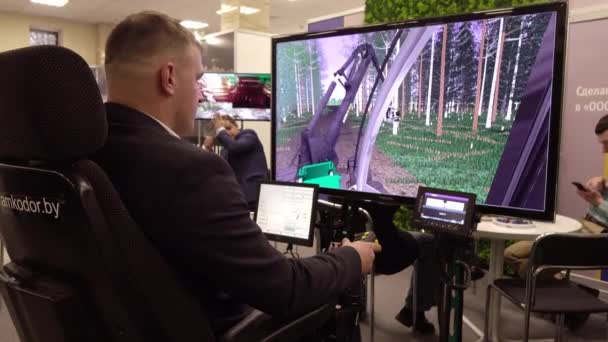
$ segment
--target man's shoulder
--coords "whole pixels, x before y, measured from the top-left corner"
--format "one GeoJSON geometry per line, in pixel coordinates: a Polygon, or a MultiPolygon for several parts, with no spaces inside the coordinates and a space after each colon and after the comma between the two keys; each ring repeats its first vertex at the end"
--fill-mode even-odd
{"type": "Polygon", "coordinates": [[[257,136],[257,134],[255,130],[251,129],[242,129],[241,132],[242,134],[246,134],[253,135],[257,136]]]}
{"type": "Polygon", "coordinates": [[[261,142],[256,131],[252,129],[242,129],[239,134],[239,138],[238,136],[237,139],[243,137],[247,137],[248,140],[253,141],[259,142],[261,145],[261,142]]]}
{"type": "Polygon", "coordinates": [[[155,143],[156,150],[152,157],[160,164],[165,163],[179,169],[187,168],[202,169],[210,171],[224,166],[225,162],[220,156],[214,153],[206,151],[187,141],[171,137],[155,143]]]}
{"type": "Polygon", "coordinates": [[[191,143],[157,130],[151,130],[146,127],[115,127],[111,125],[109,135],[106,144],[99,154],[105,162],[114,160],[128,163],[133,166],[145,167],[155,171],[165,171],[180,170],[186,168],[200,168],[215,169],[215,165],[221,168],[224,159],[213,153],[205,151],[191,143]]]}

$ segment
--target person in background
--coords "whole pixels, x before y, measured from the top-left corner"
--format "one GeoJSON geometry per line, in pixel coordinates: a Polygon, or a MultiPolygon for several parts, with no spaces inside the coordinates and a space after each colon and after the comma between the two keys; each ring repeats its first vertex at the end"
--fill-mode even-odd
{"type": "Polygon", "coordinates": [[[416,232],[409,232],[414,238],[418,245],[419,253],[415,268],[412,271],[410,286],[407,293],[404,306],[394,318],[407,327],[413,327],[414,331],[418,332],[424,335],[434,333],[434,325],[425,317],[425,312],[436,306],[439,298],[440,282],[440,267],[437,255],[437,248],[434,236],[428,233],[416,232]],[[415,276],[417,285],[416,292],[416,310],[414,313],[413,295],[414,280],[415,276]]]}
{"type": "MultiPolygon", "coordinates": [[[[441,267],[438,248],[434,234],[420,231],[409,231],[408,233],[415,239],[419,252],[418,257],[410,279],[410,285],[405,300],[405,304],[395,318],[399,322],[407,327],[413,327],[414,331],[424,335],[433,334],[435,330],[434,325],[426,317],[425,313],[434,307],[440,302],[442,285],[441,280],[441,267]],[[414,292],[414,282],[416,282],[416,288],[414,292]],[[416,305],[414,305],[414,295],[416,300],[416,305]]],[[[472,257],[469,261],[471,272],[471,280],[475,281],[481,279],[485,274],[479,266],[479,261],[477,257],[472,257]]]]}
{"type": "Polygon", "coordinates": [[[203,141],[203,143],[199,146],[204,150],[209,152],[213,152],[213,148],[215,144],[215,140],[213,136],[204,136],[203,141]]]}
{"type": "MultiPolygon", "coordinates": [[[[577,189],[577,194],[588,203],[587,213],[582,221],[584,230],[593,233],[600,233],[605,232],[608,227],[608,180],[601,176],[596,176],[588,180],[585,185],[584,189],[577,189]]],[[[608,115],[604,115],[597,123],[595,129],[595,133],[602,148],[604,155],[608,152],[608,115]]]]}
{"type": "Polygon", "coordinates": [[[205,153],[179,136],[192,131],[196,109],[201,95],[197,81],[203,73],[201,49],[191,32],[182,27],[177,20],[161,13],[146,11],[129,16],[114,27],[106,43],[105,60],[108,82],[108,100],[106,110],[109,129],[105,145],[92,158],[107,174],[132,218],[177,273],[208,315],[212,329],[218,337],[256,309],[268,314],[270,322],[300,315],[339,298],[361,282],[361,276],[370,272],[376,254],[382,249],[377,243],[345,241],[343,246],[330,252],[303,259],[288,259],[270,245],[261,230],[250,218],[250,213],[232,169],[221,157],[213,153],[205,153]]]}
{"type": "MultiPolygon", "coordinates": [[[[589,179],[582,188],[576,188],[576,194],[588,204],[587,210],[584,218],[578,220],[582,223],[581,232],[592,234],[608,233],[608,180],[601,176],[597,176],[589,179]]],[[[528,261],[531,251],[533,245],[533,241],[518,241],[505,249],[504,255],[506,262],[514,266],[520,278],[525,278],[527,273],[528,261]]],[[[595,127],[595,134],[602,148],[604,154],[608,153],[608,115],[604,115],[597,123],[595,127]]],[[[589,315],[587,314],[567,314],[565,320],[566,324],[570,330],[574,331],[580,328],[586,321],[589,315]]],[[[547,270],[541,275],[545,277],[551,277],[556,276],[555,270],[547,270]]],[[[599,290],[580,285],[584,289],[599,297],[599,290]]]]}
{"type": "Polygon", "coordinates": [[[222,147],[221,156],[229,163],[233,170],[247,202],[249,209],[255,211],[257,204],[259,182],[269,179],[269,174],[268,167],[262,144],[255,131],[248,129],[239,129],[237,122],[230,115],[216,115],[213,120],[214,129],[216,130],[216,139],[222,147]]]}

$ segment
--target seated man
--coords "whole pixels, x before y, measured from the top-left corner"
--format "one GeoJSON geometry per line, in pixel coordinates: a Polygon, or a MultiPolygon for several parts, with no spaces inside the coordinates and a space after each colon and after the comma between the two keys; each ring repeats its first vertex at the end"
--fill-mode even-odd
{"type": "Polygon", "coordinates": [[[217,335],[229,328],[255,308],[276,317],[295,317],[336,299],[361,282],[361,276],[370,272],[375,255],[381,249],[377,243],[349,242],[331,252],[304,259],[288,259],[270,245],[258,226],[250,219],[246,201],[229,165],[218,155],[205,152],[179,138],[179,134],[192,131],[197,103],[200,96],[197,81],[203,73],[201,50],[192,33],[182,27],[177,20],[156,12],[143,12],[129,16],[113,29],[106,44],[105,61],[108,83],[108,102],[106,108],[110,132],[106,144],[93,158],[106,172],[134,220],[169,263],[181,276],[185,284],[199,299],[217,335]]]}
{"type": "MultiPolygon", "coordinates": [[[[409,232],[414,238],[418,244],[419,252],[416,266],[411,275],[410,286],[405,301],[405,305],[394,318],[407,327],[414,325],[414,331],[424,334],[432,334],[434,331],[434,325],[425,317],[425,312],[437,305],[441,297],[440,293],[442,288],[441,280],[441,269],[436,242],[433,234],[418,232],[409,232]],[[416,277],[416,309],[413,303],[414,295],[413,291],[414,281],[414,277],[416,277]]],[[[484,272],[475,265],[471,265],[471,280],[478,280],[484,276],[484,272]]],[[[478,260],[474,259],[473,263],[477,264],[478,260]]]]}
{"type": "MultiPolygon", "coordinates": [[[[608,187],[607,180],[600,176],[596,176],[588,180],[583,188],[575,190],[579,196],[588,203],[588,208],[584,218],[580,219],[582,226],[582,232],[593,234],[608,233],[608,187]]],[[[518,275],[522,278],[526,277],[528,263],[528,259],[531,253],[533,241],[519,241],[506,248],[504,254],[505,260],[516,268],[518,275]]],[[[604,115],[597,123],[595,129],[595,133],[602,148],[604,154],[608,153],[608,115],[604,115]]],[[[571,330],[575,330],[581,327],[586,320],[588,316],[567,315],[566,318],[566,324],[571,330]]],[[[544,276],[551,277],[555,275],[555,271],[548,270],[544,272],[544,276]]],[[[599,295],[599,291],[593,289],[585,288],[594,294],[599,295]]]]}
{"type": "Polygon", "coordinates": [[[221,153],[222,157],[229,163],[233,170],[247,202],[249,209],[254,211],[257,206],[258,187],[260,182],[269,179],[268,168],[262,144],[255,131],[248,129],[240,129],[234,119],[228,115],[218,115],[213,120],[214,128],[216,131],[216,138],[223,147],[221,153]]]}
{"type": "Polygon", "coordinates": [[[410,284],[404,306],[396,316],[395,319],[406,326],[411,327],[414,323],[414,315],[415,321],[414,330],[422,334],[432,334],[434,331],[434,325],[426,319],[425,313],[437,304],[439,298],[440,284],[440,266],[438,261],[435,240],[432,234],[416,232],[409,232],[414,236],[419,247],[419,254],[416,267],[412,272],[410,284]],[[414,312],[413,295],[414,277],[416,277],[417,288],[416,291],[416,312],[414,312]]]}

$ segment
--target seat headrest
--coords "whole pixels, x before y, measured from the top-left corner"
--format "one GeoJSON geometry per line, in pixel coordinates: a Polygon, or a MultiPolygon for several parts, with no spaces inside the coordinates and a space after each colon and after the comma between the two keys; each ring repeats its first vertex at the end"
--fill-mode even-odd
{"type": "Polygon", "coordinates": [[[0,159],[14,160],[62,161],[76,159],[89,155],[101,148],[106,141],[108,126],[105,110],[99,89],[89,66],[79,55],[68,49],[55,46],[35,46],[0,53],[0,159]]]}

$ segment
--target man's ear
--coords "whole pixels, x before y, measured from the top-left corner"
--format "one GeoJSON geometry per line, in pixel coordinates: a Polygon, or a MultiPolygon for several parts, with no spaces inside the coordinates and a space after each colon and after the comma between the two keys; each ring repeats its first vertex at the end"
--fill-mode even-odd
{"type": "Polygon", "coordinates": [[[160,74],[160,89],[163,94],[168,95],[172,95],[175,93],[176,81],[176,76],[175,65],[171,62],[165,64],[161,67],[160,74]]]}

